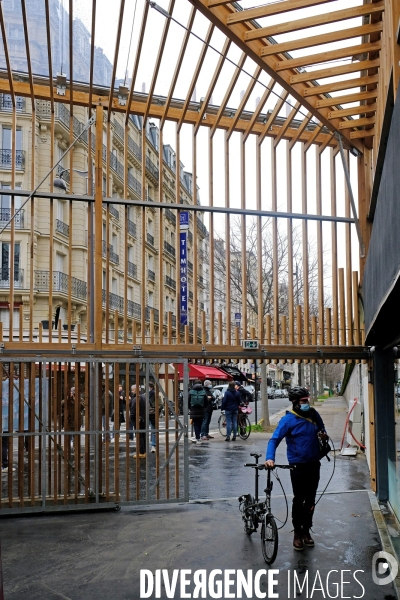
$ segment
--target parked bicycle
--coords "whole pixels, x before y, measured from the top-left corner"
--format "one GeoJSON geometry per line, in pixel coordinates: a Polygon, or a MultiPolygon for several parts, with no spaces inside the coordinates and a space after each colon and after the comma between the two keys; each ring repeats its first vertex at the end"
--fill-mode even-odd
{"type": "MultiPolygon", "coordinates": [[[[240,405],[238,412],[238,434],[242,440],[246,440],[250,436],[251,428],[251,424],[248,415],[252,413],[252,408],[247,405],[240,405]]],[[[221,414],[218,420],[218,426],[220,434],[224,437],[227,436],[225,412],[221,410],[221,414]]]]}
{"type": "MultiPolygon", "coordinates": [[[[275,518],[272,513],[271,508],[271,498],[273,483],[271,480],[271,474],[272,470],[277,468],[288,469],[296,468],[294,466],[274,464],[273,469],[266,469],[265,464],[258,464],[258,460],[263,455],[256,453],[249,454],[255,458],[256,463],[246,463],[244,467],[250,467],[255,469],[255,493],[254,497],[250,494],[243,495],[238,498],[239,502],[239,509],[242,514],[242,518],[244,522],[244,530],[249,535],[257,531],[259,525],[261,525],[261,543],[263,558],[267,564],[272,564],[276,559],[278,548],[278,529],[275,518]],[[260,501],[258,495],[258,484],[259,472],[262,470],[267,470],[267,485],[264,491],[266,495],[265,501],[260,501]]],[[[279,529],[286,524],[288,513],[287,511],[286,519],[279,529]]],[[[279,477],[275,474],[282,488],[279,477]]]]}

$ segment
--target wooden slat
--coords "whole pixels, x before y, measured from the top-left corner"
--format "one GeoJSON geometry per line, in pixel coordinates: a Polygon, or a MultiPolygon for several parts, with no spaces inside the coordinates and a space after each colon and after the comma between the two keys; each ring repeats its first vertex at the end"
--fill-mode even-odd
{"type": "Polygon", "coordinates": [[[371,125],[374,125],[376,120],[375,117],[370,118],[356,119],[351,120],[343,121],[345,122],[339,124],[339,128],[342,129],[346,129],[371,125]]]}
{"type": "Polygon", "coordinates": [[[257,82],[258,77],[261,73],[261,67],[257,66],[245,92],[232,120],[232,123],[228,131],[228,139],[233,132],[240,117],[257,82]]]}
{"type": "Polygon", "coordinates": [[[274,146],[277,146],[294,118],[300,107],[300,102],[297,102],[294,107],[293,107],[284,124],[282,125],[280,133],[278,134],[274,140],[274,146]]]}
{"type": "MultiPolygon", "coordinates": [[[[250,20],[278,14],[285,13],[295,10],[318,5],[325,4],[335,0],[287,0],[284,2],[275,2],[255,8],[239,11],[228,17],[227,24],[231,24],[250,20]]],[[[210,0],[208,4],[209,8],[224,3],[219,0],[210,0]]]]}
{"type": "Polygon", "coordinates": [[[282,53],[311,47],[344,40],[370,35],[374,33],[382,32],[383,24],[380,22],[375,24],[356,27],[334,32],[322,34],[275,44],[272,44],[266,47],[261,51],[260,56],[264,57],[282,53]]]}
{"type": "Polygon", "coordinates": [[[315,54],[311,55],[307,55],[291,59],[283,59],[275,64],[275,68],[276,72],[328,62],[334,62],[344,58],[350,57],[362,54],[368,54],[378,52],[381,48],[381,44],[380,40],[375,42],[361,44],[315,54]]]}
{"type": "Polygon", "coordinates": [[[264,106],[273,90],[274,84],[274,80],[270,79],[262,96],[259,103],[256,108],[250,120],[244,133],[243,139],[244,143],[247,139],[253,128],[254,124],[257,120],[264,106]]]}
{"type": "Polygon", "coordinates": [[[379,75],[375,75],[370,77],[368,76],[355,79],[339,81],[319,86],[314,86],[304,90],[304,96],[307,97],[314,96],[337,91],[376,84],[379,82],[379,75]]]}
{"type": "Polygon", "coordinates": [[[367,60],[360,62],[354,62],[341,66],[322,69],[314,71],[310,71],[296,75],[290,76],[290,82],[291,84],[314,80],[317,80],[341,75],[370,69],[374,68],[378,68],[380,64],[380,59],[374,60],[367,60]]]}
{"type": "Polygon", "coordinates": [[[198,120],[195,126],[194,134],[196,135],[201,125],[207,108],[216,85],[217,85],[219,76],[224,65],[227,54],[231,45],[231,40],[227,39],[226,40],[223,47],[216,67],[212,78],[208,88],[207,92],[201,105],[200,111],[198,116],[198,120]]]}
{"type": "Polygon", "coordinates": [[[290,19],[287,22],[257,29],[245,34],[245,41],[265,37],[277,36],[277,35],[290,33],[294,31],[303,30],[312,27],[330,24],[378,12],[384,11],[384,2],[376,2],[378,3],[358,6],[347,9],[325,13],[301,19],[294,20],[290,19]]]}
{"type": "Polygon", "coordinates": [[[211,129],[211,136],[213,136],[224,111],[238,79],[241,74],[241,71],[246,60],[247,56],[245,52],[243,52],[238,62],[235,70],[231,80],[228,86],[221,104],[219,109],[217,115],[216,119],[211,129]]]}
{"type": "Polygon", "coordinates": [[[361,114],[367,114],[372,112],[376,112],[377,108],[377,103],[371,104],[364,104],[360,106],[357,106],[346,109],[335,110],[329,113],[328,114],[328,119],[332,119],[346,117],[361,114]]]}
{"type": "Polygon", "coordinates": [[[182,108],[182,112],[178,121],[178,133],[184,121],[189,105],[191,99],[202,67],[204,62],[205,58],[212,35],[214,31],[214,26],[211,22],[204,38],[204,43],[198,58],[195,70],[190,84],[184,104],[182,108]]]}
{"type": "Polygon", "coordinates": [[[375,136],[376,132],[375,128],[371,128],[371,129],[362,130],[358,131],[350,132],[350,139],[360,139],[375,136]]]}
{"type": "Polygon", "coordinates": [[[378,92],[377,90],[351,94],[319,100],[317,102],[317,108],[336,106],[348,103],[359,102],[364,100],[373,99],[377,98],[378,92]]]}

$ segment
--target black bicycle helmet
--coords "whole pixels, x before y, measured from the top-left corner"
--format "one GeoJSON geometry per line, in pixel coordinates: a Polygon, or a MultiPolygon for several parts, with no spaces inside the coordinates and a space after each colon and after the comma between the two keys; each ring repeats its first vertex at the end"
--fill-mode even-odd
{"type": "Polygon", "coordinates": [[[296,386],[288,390],[288,392],[290,401],[294,402],[298,401],[303,398],[308,398],[310,395],[309,391],[305,388],[300,386],[296,386]]]}

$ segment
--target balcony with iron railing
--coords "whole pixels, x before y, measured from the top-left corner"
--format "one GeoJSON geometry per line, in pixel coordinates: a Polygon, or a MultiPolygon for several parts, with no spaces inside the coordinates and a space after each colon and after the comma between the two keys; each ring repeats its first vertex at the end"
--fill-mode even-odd
{"type": "Polygon", "coordinates": [[[166,285],[172,289],[176,290],[176,281],[169,276],[167,276],[166,275],[165,280],[166,285]]]}
{"type": "Polygon", "coordinates": [[[132,317],[138,320],[142,319],[141,318],[141,308],[140,304],[130,300],[128,300],[127,303],[127,312],[128,316],[132,317]]]}
{"type": "MultiPolygon", "coordinates": [[[[1,93],[0,96],[0,111],[11,112],[13,108],[12,96],[9,94],[5,94],[1,93]]],[[[25,102],[25,98],[18,96],[15,97],[16,111],[19,112],[25,112],[25,108],[26,106],[25,102]]]]}
{"type": "Polygon", "coordinates": [[[167,208],[164,211],[164,213],[167,219],[175,226],[176,224],[176,215],[171,209],[167,208]]]}
{"type": "Polygon", "coordinates": [[[190,261],[188,261],[188,270],[191,272],[193,272],[193,263],[190,261]]]}
{"type": "MultiPolygon", "coordinates": [[[[109,310],[113,311],[117,310],[117,311],[122,313],[124,309],[124,301],[122,297],[118,295],[111,292],[109,292],[108,299],[108,306],[109,310]]],[[[106,290],[102,289],[102,304],[104,308],[106,305],[106,290]]]]}
{"type": "Polygon", "coordinates": [[[208,235],[208,230],[200,219],[201,218],[197,217],[197,227],[200,233],[205,237],[208,235]]]}
{"type": "Polygon", "coordinates": [[[112,204],[108,204],[109,209],[109,213],[117,220],[119,220],[120,216],[119,212],[112,204]]]}
{"type": "MultiPolygon", "coordinates": [[[[69,288],[68,280],[69,281],[68,274],[57,271],[53,271],[53,292],[60,292],[68,294],[69,288]]],[[[71,292],[72,296],[83,300],[87,300],[87,283],[84,281],[71,276],[71,292]]],[[[39,291],[48,291],[50,282],[50,271],[35,270],[35,289],[39,291]]]]}
{"type": "MultiPolygon", "coordinates": [[[[11,169],[12,167],[13,151],[10,149],[0,149],[0,169],[11,169]]],[[[21,150],[15,150],[15,168],[18,170],[25,170],[25,151],[21,150]]]]}
{"type": "Polygon", "coordinates": [[[156,276],[155,277],[155,272],[149,269],[148,270],[148,279],[153,282],[155,282],[156,276]]]}
{"type": "MultiPolygon", "coordinates": [[[[10,289],[10,278],[11,270],[8,268],[0,267],[0,289],[10,289]]],[[[14,289],[23,289],[24,270],[16,267],[14,269],[14,289]]]]}
{"type": "MultiPolygon", "coordinates": [[[[10,221],[11,217],[11,208],[0,208],[0,228],[2,228],[10,221]]],[[[15,229],[24,229],[24,209],[21,209],[16,215],[13,220],[15,225],[15,229]]],[[[7,229],[11,229],[11,223],[7,224],[7,229]]]]}
{"type": "Polygon", "coordinates": [[[115,253],[112,245],[110,245],[109,258],[110,256],[110,262],[114,264],[119,265],[119,255],[116,253],[115,253]]]}
{"type": "MultiPolygon", "coordinates": [[[[172,327],[175,328],[176,328],[176,315],[171,314],[172,327]]],[[[165,312],[164,317],[164,323],[167,324],[168,322],[168,318],[169,312],[165,312]]]]}
{"type": "Polygon", "coordinates": [[[136,238],[137,236],[137,224],[132,221],[128,219],[127,222],[127,226],[128,234],[136,238]]]}
{"type": "Polygon", "coordinates": [[[199,280],[199,284],[202,286],[204,286],[204,280],[203,276],[200,275],[198,278],[199,280]]]}
{"type": "MultiPolygon", "coordinates": [[[[124,168],[122,164],[118,160],[116,155],[111,152],[110,153],[110,168],[122,179],[124,179],[124,168]]],[[[104,155],[104,150],[103,153],[104,155]]]]}
{"type": "Polygon", "coordinates": [[[158,182],[159,172],[158,166],[154,164],[150,157],[146,156],[146,170],[152,175],[154,179],[158,182]]]}
{"type": "Polygon", "coordinates": [[[188,231],[188,241],[191,245],[193,242],[193,233],[190,231],[188,231]]]}
{"type": "Polygon", "coordinates": [[[149,233],[147,233],[147,240],[148,244],[149,244],[154,247],[155,243],[154,236],[149,233]]]}
{"type": "Polygon", "coordinates": [[[159,310],[155,308],[148,306],[146,306],[145,309],[145,319],[146,321],[150,321],[150,311],[153,310],[154,312],[154,322],[158,324],[159,322],[159,310]]]}
{"type": "Polygon", "coordinates": [[[137,265],[129,261],[127,261],[127,272],[130,277],[137,279],[137,265]]]}
{"type": "Polygon", "coordinates": [[[69,225],[65,223],[58,219],[56,219],[56,232],[61,234],[67,237],[69,236],[69,225]]]}
{"type": "Polygon", "coordinates": [[[189,291],[189,300],[192,300],[193,302],[193,292],[191,291],[189,291]]]}
{"type": "Polygon", "coordinates": [[[141,194],[141,184],[132,174],[128,172],[128,187],[130,187],[140,198],[141,194]]]}
{"type": "Polygon", "coordinates": [[[61,178],[67,183],[69,184],[70,182],[70,174],[69,170],[64,167],[60,164],[56,166],[56,174],[61,178]]]}
{"type": "Polygon", "coordinates": [[[175,258],[176,254],[175,247],[168,243],[169,242],[164,241],[164,250],[171,256],[175,258]]]}

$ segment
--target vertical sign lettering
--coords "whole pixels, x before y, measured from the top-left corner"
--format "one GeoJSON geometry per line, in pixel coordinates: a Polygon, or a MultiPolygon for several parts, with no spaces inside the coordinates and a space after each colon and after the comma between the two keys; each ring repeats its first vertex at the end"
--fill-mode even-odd
{"type": "Polygon", "coordinates": [[[180,288],[180,325],[188,325],[188,290],[187,286],[188,282],[187,247],[187,230],[189,226],[189,213],[183,210],[180,214],[180,288]]]}

